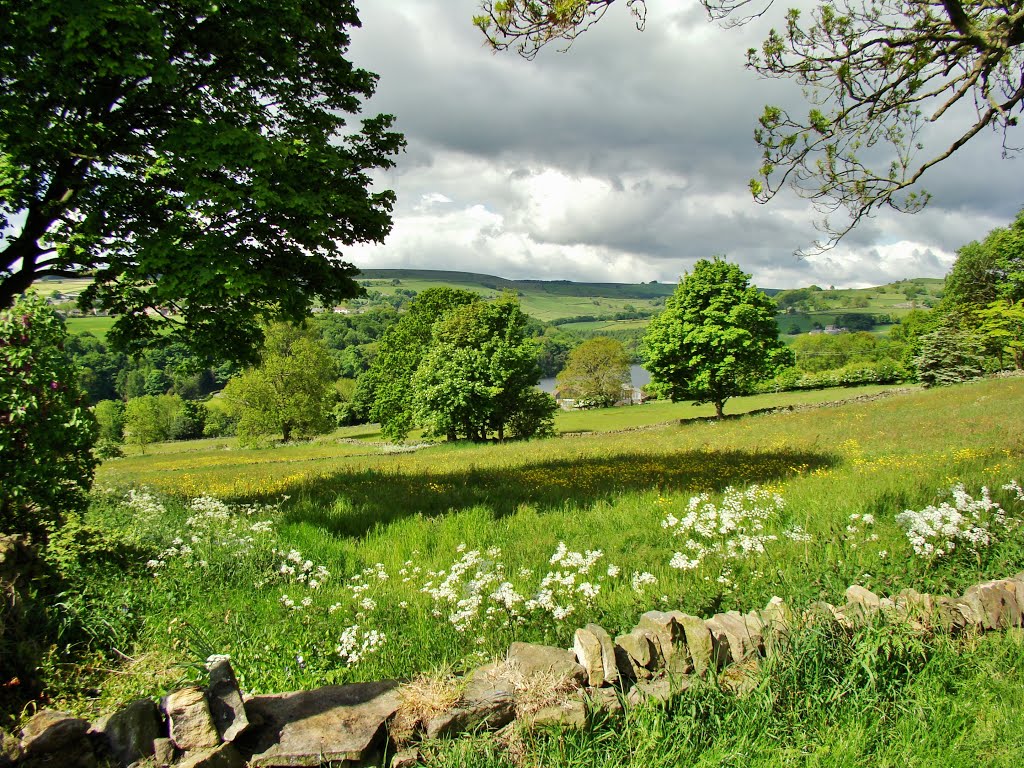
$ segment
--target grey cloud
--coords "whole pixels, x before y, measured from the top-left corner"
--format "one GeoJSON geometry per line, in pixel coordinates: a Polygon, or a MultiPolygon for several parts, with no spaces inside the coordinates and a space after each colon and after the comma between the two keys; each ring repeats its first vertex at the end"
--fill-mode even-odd
{"type": "MultiPolygon", "coordinates": [[[[861,224],[825,261],[799,261],[791,254],[814,239],[814,213],[805,202],[786,192],[765,208],[752,203],[744,185],[760,161],[750,132],[764,103],[778,103],[797,111],[806,109],[794,84],[760,80],[743,68],[743,51],[761,40],[773,18],[745,29],[721,30],[705,21],[698,4],[671,10],[652,4],[646,32],[635,31],[622,3],[564,54],[548,49],[530,63],[510,53],[490,55],[470,22],[477,0],[393,0],[363,8],[364,29],[355,32],[352,56],[356,63],[382,75],[377,95],[366,110],[394,112],[410,144],[395,170],[379,175],[378,183],[398,190],[397,217],[413,216],[424,195],[442,192],[455,210],[481,204],[502,217],[502,226],[482,226],[465,245],[419,236],[413,244],[390,241],[373,259],[396,259],[406,266],[473,269],[517,277],[591,277],[611,274],[630,258],[662,279],[671,280],[696,259],[723,252],[750,271],[794,285],[821,281],[826,277],[853,282],[907,276],[893,270],[917,269],[941,275],[946,263],[939,256],[1009,220],[1024,202],[1018,162],[1000,160],[997,136],[976,141],[927,175],[925,186],[936,196],[928,210],[914,217],[884,211],[861,224]],[[567,216],[544,222],[534,221],[521,182],[546,168],[607,181],[612,193],[569,207],[567,216]],[[918,254],[896,263],[883,247],[902,241],[917,243],[918,254]],[[567,255],[579,246],[589,249],[587,258],[567,255]],[[724,212],[708,201],[732,201],[724,212]],[[497,239],[518,236],[514,247],[497,239]]],[[[928,135],[939,145],[949,137],[945,123],[928,135]]]]}

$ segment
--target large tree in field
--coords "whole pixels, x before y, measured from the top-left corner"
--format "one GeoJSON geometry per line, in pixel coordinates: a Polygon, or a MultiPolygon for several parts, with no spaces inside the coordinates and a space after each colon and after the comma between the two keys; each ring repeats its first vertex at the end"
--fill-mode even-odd
{"type": "Polygon", "coordinates": [[[82,302],[120,315],[111,336],[130,348],[182,339],[197,350],[243,357],[259,343],[259,320],[269,316],[302,317],[315,299],[328,304],[359,293],[341,249],[353,243],[382,240],[389,230],[393,192],[371,192],[369,172],[388,167],[404,143],[388,116],[371,117],[352,127],[348,122],[375,89],[376,76],[353,65],[346,57],[350,28],[360,23],[352,0],[109,0],[0,0],[0,308],[44,276],[90,278],[82,302]]]}
{"type": "Polygon", "coordinates": [[[778,369],[791,362],[791,355],[779,339],[775,303],[749,282],[749,277],[736,266],[716,257],[712,260],[699,260],[691,273],[686,274],[672,296],[667,299],[665,310],[651,320],[644,338],[647,368],[651,373],[653,382],[675,401],[689,399],[697,404],[713,402],[718,417],[722,418],[724,404],[731,397],[747,393],[753,384],[774,374],[778,369]]]}
{"type": "Polygon", "coordinates": [[[556,378],[561,395],[600,407],[612,406],[623,397],[623,385],[630,382],[630,358],[621,342],[607,337],[596,337],[585,341],[570,352],[565,367],[556,378]]]}
{"type": "MultiPolygon", "coordinates": [[[[1001,2],[977,0],[819,0],[810,12],[790,8],[760,48],[748,51],[747,66],[764,77],[790,79],[801,85],[809,102],[806,113],[792,114],[776,106],[765,107],[754,136],[763,151],[763,163],[749,186],[756,201],[767,202],[787,183],[812,201],[824,215],[821,225],[828,238],[817,247],[833,244],[866,215],[883,206],[914,212],[926,204],[930,195],[917,187],[924,174],[988,128],[1003,133],[1004,154],[1017,151],[1008,138],[1024,107],[1024,9],[1019,1],[1001,2]],[[940,121],[950,126],[954,138],[938,146],[924,146],[921,132],[928,122],[940,121]],[[842,212],[839,223],[827,217],[837,211],[842,212]]],[[[602,17],[615,0],[481,0],[481,14],[474,20],[496,50],[511,48],[530,59],[549,41],[570,42],[602,17]]],[[[700,0],[711,18],[737,25],[768,12],[772,0],[700,0]]],[[[641,29],[646,19],[645,0],[625,0],[641,29]]]]}
{"type": "Polygon", "coordinates": [[[410,381],[418,421],[433,434],[446,436],[450,440],[465,437],[475,441],[486,440],[492,433],[500,442],[510,433],[522,438],[549,433],[553,427],[553,416],[556,406],[552,397],[534,388],[541,376],[535,346],[525,335],[527,318],[514,295],[506,295],[491,303],[476,302],[460,307],[434,325],[431,345],[410,381]]]}
{"type": "Polygon", "coordinates": [[[230,414],[239,417],[237,432],[242,444],[255,444],[268,435],[280,434],[285,443],[294,437],[307,438],[330,431],[335,425],[332,411],[336,398],[336,367],[328,349],[320,337],[310,329],[285,323],[275,323],[267,329],[259,364],[229,381],[223,393],[230,414]]]}
{"type": "Polygon", "coordinates": [[[431,344],[434,325],[452,312],[467,305],[480,301],[479,295],[467,290],[445,287],[434,287],[421,292],[412,302],[407,313],[394,325],[385,332],[380,342],[377,355],[367,372],[359,378],[354,400],[364,408],[369,419],[380,423],[383,436],[391,440],[403,440],[413,427],[415,420],[411,380],[431,344]]]}

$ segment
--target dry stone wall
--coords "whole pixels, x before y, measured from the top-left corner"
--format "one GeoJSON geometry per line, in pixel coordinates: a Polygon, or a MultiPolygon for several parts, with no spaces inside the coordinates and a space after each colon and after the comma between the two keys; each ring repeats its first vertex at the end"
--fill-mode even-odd
{"type": "Polygon", "coordinates": [[[516,721],[527,727],[583,728],[595,713],[613,714],[646,701],[665,701],[687,689],[695,679],[716,672],[740,680],[752,661],[768,653],[785,651],[784,639],[794,626],[825,620],[851,630],[881,617],[906,623],[913,631],[938,630],[951,633],[996,631],[1024,626],[1024,572],[1011,578],[977,584],[958,597],[926,595],[911,589],[883,598],[856,584],[847,590],[845,606],[816,602],[797,614],[776,597],[762,610],[720,613],[706,620],[677,611],[645,612],[634,629],[613,639],[604,628],[592,623],[575,631],[572,650],[514,642],[503,659],[480,668],[461,679],[447,681],[447,695],[425,692],[429,688],[389,680],[278,694],[246,696],[240,689],[227,656],[208,659],[209,685],[172,691],[158,703],[143,698],[92,723],[57,711],[41,711],[27,722],[18,737],[0,733],[0,768],[73,768],[174,766],[178,768],[272,768],[278,766],[377,765],[389,754],[392,768],[406,768],[418,763],[417,741],[509,727],[516,721]]]}

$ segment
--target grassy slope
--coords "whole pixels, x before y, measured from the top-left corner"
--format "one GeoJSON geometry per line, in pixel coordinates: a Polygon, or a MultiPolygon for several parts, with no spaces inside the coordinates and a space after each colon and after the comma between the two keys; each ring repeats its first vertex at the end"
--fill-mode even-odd
{"type": "MultiPolygon", "coordinates": [[[[102,485],[146,484],[190,496],[205,491],[249,502],[288,495],[277,521],[276,546],[283,551],[294,548],[333,571],[330,583],[316,594],[260,577],[269,564],[231,557],[225,572],[170,568],[159,579],[117,583],[145,620],[137,653],[187,660],[190,646],[167,630],[184,620],[204,637],[202,646],[232,653],[249,688],[263,690],[407,674],[443,663],[465,664],[501,651],[513,637],[568,645],[574,627],[593,619],[619,632],[652,607],[681,608],[693,613],[762,606],[773,593],[800,603],[821,597],[839,602],[846,586],[857,581],[888,594],[907,584],[926,589],[956,590],[986,574],[1004,575],[1024,568],[1021,546],[1013,540],[978,562],[970,559],[934,569],[916,560],[893,518],[899,512],[933,503],[953,482],[962,481],[975,493],[982,484],[997,485],[1022,474],[1021,378],[904,394],[875,401],[713,422],[694,421],[637,432],[613,432],[500,446],[444,445],[404,454],[384,454],[375,446],[324,443],[261,451],[200,450],[186,453],[159,452],[103,464],[98,479],[102,485]],[[532,621],[523,626],[455,631],[421,591],[422,581],[404,582],[397,577],[407,560],[425,571],[450,568],[460,543],[482,551],[495,546],[516,587],[529,594],[560,540],[575,550],[602,549],[604,564],[618,564],[623,575],[606,579],[599,599],[590,607],[580,604],[567,622],[532,621]],[[680,517],[693,493],[764,483],[784,495],[787,510],[770,524],[772,533],[798,523],[814,537],[810,544],[781,539],[771,545],[770,554],[689,572],[669,568],[668,561],[678,546],[659,525],[669,512],[680,517]],[[348,668],[331,654],[341,629],[354,623],[381,628],[391,639],[384,651],[348,668]],[[342,584],[378,561],[392,577],[371,591],[378,607],[362,612],[342,584]],[[309,595],[313,607],[301,613],[284,610],[278,601],[284,591],[294,599],[309,595]],[[868,513],[879,519],[874,528],[849,533],[850,515],[868,513]],[[637,570],[653,573],[658,584],[635,591],[627,578],[637,570]],[[516,577],[524,566],[536,575],[516,577]]],[[[185,513],[172,508],[164,522],[97,510],[98,521],[149,541],[182,536],[185,513]]]]}
{"type": "MultiPolygon", "coordinates": [[[[452,286],[474,291],[489,299],[503,290],[518,291],[524,311],[542,321],[586,315],[609,315],[626,310],[627,305],[639,310],[659,311],[663,299],[675,290],[672,284],[640,284],[588,283],[564,281],[514,281],[482,274],[425,270],[366,270],[361,278],[372,289],[389,296],[398,288],[420,291],[437,286],[452,286]],[[399,286],[390,285],[390,281],[396,278],[402,282],[399,286]]],[[[778,316],[783,333],[795,324],[804,333],[816,322],[822,325],[832,324],[840,312],[887,314],[899,317],[910,311],[913,305],[903,294],[901,283],[864,289],[842,289],[828,292],[828,308],[807,314],[778,316]],[[858,299],[867,299],[868,307],[850,308],[842,305],[858,299]]],[[[593,331],[623,330],[646,327],[645,320],[595,321],[569,324],[566,328],[593,331]]],[[[112,322],[110,318],[72,318],[68,324],[72,332],[90,331],[99,336],[104,335],[112,322]]],[[[45,295],[55,290],[74,295],[85,286],[86,280],[43,282],[38,289],[45,295]]],[[[921,278],[914,281],[926,290],[926,294],[933,298],[942,288],[942,280],[921,278]]],[[[777,289],[765,289],[771,296],[777,289]]]]}

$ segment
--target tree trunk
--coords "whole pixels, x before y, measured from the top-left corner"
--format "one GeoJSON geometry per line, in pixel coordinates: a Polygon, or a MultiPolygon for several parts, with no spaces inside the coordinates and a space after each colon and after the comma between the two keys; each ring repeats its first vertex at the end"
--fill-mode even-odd
{"type": "Polygon", "coordinates": [[[282,426],[282,442],[286,443],[290,441],[291,428],[291,424],[286,422],[282,426]]]}
{"type": "Polygon", "coordinates": [[[721,420],[724,416],[724,412],[723,409],[724,405],[724,401],[720,400],[716,400],[714,403],[716,412],[716,418],[721,420]]]}

